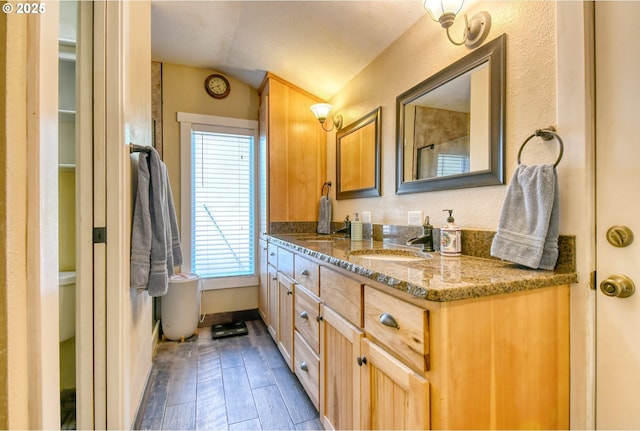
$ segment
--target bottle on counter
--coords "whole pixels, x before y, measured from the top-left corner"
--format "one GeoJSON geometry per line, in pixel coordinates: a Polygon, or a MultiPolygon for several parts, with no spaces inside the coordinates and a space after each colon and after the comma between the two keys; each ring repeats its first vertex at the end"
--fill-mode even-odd
{"type": "Polygon", "coordinates": [[[363,228],[363,224],[359,217],[358,213],[355,213],[355,218],[351,223],[351,240],[354,241],[361,241],[363,238],[362,234],[363,228]]]}
{"type": "Polygon", "coordinates": [[[461,256],[461,228],[454,224],[454,219],[452,215],[453,210],[445,209],[449,214],[446,225],[441,228],[440,235],[440,251],[442,256],[461,256]]]}

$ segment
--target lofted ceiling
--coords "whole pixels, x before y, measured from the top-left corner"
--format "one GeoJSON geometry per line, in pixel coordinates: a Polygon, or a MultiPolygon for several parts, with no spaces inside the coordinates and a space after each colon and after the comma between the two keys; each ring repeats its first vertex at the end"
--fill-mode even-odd
{"type": "Polygon", "coordinates": [[[325,99],[329,99],[411,26],[425,14],[421,0],[348,1],[184,1],[152,0],[152,60],[217,70],[258,88],[267,70],[325,99]]]}

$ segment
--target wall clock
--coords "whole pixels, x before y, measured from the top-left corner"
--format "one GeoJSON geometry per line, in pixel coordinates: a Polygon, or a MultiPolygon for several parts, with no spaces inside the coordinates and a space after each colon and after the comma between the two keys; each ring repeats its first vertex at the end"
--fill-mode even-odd
{"type": "Polygon", "coordinates": [[[208,94],[212,97],[218,99],[222,99],[228,96],[230,92],[230,86],[229,82],[225,76],[218,74],[213,74],[208,76],[205,80],[205,88],[208,94]]]}

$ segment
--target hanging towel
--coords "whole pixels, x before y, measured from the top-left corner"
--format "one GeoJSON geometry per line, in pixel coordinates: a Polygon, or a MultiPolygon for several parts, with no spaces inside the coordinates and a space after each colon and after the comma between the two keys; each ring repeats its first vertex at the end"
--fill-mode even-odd
{"type": "Polygon", "coordinates": [[[131,267],[130,284],[132,288],[147,289],[150,296],[161,296],[167,293],[169,277],[174,274],[174,266],[182,265],[182,256],[176,214],[167,171],[165,166],[156,150],[152,148],[148,154],[143,152],[139,153],[138,172],[138,187],[134,209],[131,245],[131,267]]]}
{"type": "Polygon", "coordinates": [[[557,175],[554,165],[540,165],[532,166],[518,165],[508,188],[501,214],[496,235],[493,240],[490,255],[531,268],[552,270],[555,266],[558,256],[559,214],[559,203],[557,175]]]}
{"type": "Polygon", "coordinates": [[[317,233],[322,234],[330,234],[331,232],[330,226],[332,217],[332,204],[330,198],[327,196],[322,196],[320,200],[319,209],[319,215],[318,220],[317,233]]]}

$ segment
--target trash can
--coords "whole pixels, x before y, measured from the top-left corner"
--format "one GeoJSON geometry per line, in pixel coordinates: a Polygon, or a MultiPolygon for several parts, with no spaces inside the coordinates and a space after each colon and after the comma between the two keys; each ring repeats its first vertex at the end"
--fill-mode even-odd
{"type": "Polygon", "coordinates": [[[161,321],[164,338],[183,341],[197,332],[200,309],[200,292],[199,277],[197,274],[185,273],[179,273],[170,277],[167,292],[161,299],[161,321]]]}

